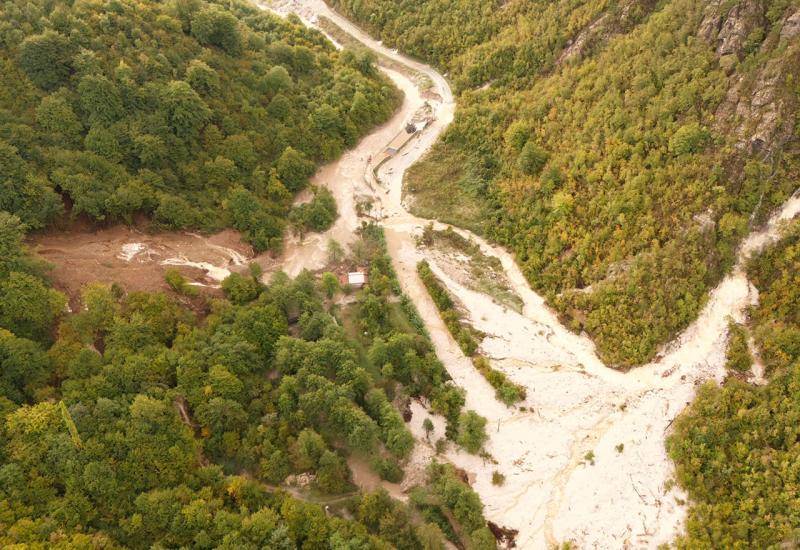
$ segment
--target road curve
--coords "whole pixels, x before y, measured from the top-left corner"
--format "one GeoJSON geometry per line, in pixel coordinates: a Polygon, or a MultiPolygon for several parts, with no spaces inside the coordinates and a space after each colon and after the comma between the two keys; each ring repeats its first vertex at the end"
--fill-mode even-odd
{"type": "MultiPolygon", "coordinates": [[[[401,200],[403,173],[430,148],[452,119],[455,105],[447,80],[432,68],[387,48],[319,0],[276,0],[269,8],[281,14],[294,13],[313,27],[322,15],[378,54],[429,78],[439,99],[426,100],[433,103],[437,118],[406,151],[381,166],[378,175],[381,187],[369,186],[363,182],[370,156],[376,156],[426,99],[405,73],[381,67],[406,95],[400,112],[338,161],[321,169],[314,182],[329,186],[338,200],[341,216],[334,229],[309,243],[290,243],[287,255],[273,267],[295,274],[303,268],[324,267],[323,244],[331,237],[348,244],[359,221],[352,205],[357,195],[369,195],[378,205],[390,253],[402,287],[420,311],[438,355],[455,382],[466,391],[467,406],[487,418],[490,438],[486,448],[496,461],[495,465],[453,449],[446,454],[447,459],[475,474],[474,487],[482,497],[488,519],[519,530],[517,542],[520,548],[545,548],[569,539],[586,548],[654,548],[673,539],[683,528],[685,494],[671,483],[675,470],[664,449],[664,438],[673,420],[693,398],[698,383],[723,379],[728,318],[742,320],[745,309],[757,300],[757,293],[744,275],[746,257],[779,237],[781,222],[800,213],[800,197],[794,196],[763,227],[744,240],[736,267],[711,293],[697,320],[664,349],[656,361],[624,374],[606,367],[597,356],[591,341],[564,328],[539,295],[532,291],[510,253],[460,228],[454,230],[478,243],[485,254],[499,258],[508,279],[525,304],[521,314],[502,307],[487,296],[457,283],[427,250],[418,248],[414,237],[428,221],[409,214],[401,200]],[[529,390],[525,408],[508,409],[494,398],[494,392],[453,340],[416,273],[415,264],[423,257],[467,310],[473,325],[487,334],[481,348],[496,367],[529,390]],[[490,483],[495,469],[508,478],[502,487],[490,483]]],[[[426,446],[421,423],[426,414],[419,410],[410,423],[424,455],[426,446]]]]}

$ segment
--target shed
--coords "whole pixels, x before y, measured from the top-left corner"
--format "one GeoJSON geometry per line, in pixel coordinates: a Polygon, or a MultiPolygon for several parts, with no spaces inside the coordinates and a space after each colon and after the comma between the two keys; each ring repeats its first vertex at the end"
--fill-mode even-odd
{"type": "Polygon", "coordinates": [[[356,271],[358,272],[349,272],[347,275],[348,284],[354,288],[362,288],[366,283],[366,273],[356,271]]]}
{"type": "Polygon", "coordinates": [[[348,285],[353,288],[359,289],[364,287],[367,283],[367,275],[365,271],[360,270],[358,271],[344,273],[339,276],[339,281],[341,285],[348,285]]]}

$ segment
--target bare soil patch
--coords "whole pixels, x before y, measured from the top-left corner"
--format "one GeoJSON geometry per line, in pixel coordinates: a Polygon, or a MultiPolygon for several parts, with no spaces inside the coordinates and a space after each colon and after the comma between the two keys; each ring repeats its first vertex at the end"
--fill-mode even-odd
{"type": "Polygon", "coordinates": [[[242,241],[237,231],[227,230],[208,237],[190,233],[172,233],[148,234],[138,229],[122,226],[114,226],[109,228],[97,229],[82,227],[65,231],[40,233],[30,237],[28,245],[44,259],[53,265],[51,276],[54,286],[68,295],[70,302],[74,306],[83,285],[93,282],[117,283],[127,290],[160,291],[169,289],[163,279],[166,269],[177,269],[192,283],[208,292],[219,293],[220,276],[246,269],[246,260],[252,257],[252,249],[242,241]]]}

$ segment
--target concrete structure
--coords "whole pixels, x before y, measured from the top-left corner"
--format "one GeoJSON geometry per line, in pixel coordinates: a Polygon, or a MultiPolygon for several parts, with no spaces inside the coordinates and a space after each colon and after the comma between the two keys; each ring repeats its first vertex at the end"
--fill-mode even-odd
{"type": "Polygon", "coordinates": [[[358,288],[362,288],[366,283],[366,274],[362,272],[351,272],[347,274],[348,283],[351,287],[358,288]]]}
{"type": "Polygon", "coordinates": [[[393,157],[434,120],[433,112],[431,106],[426,103],[422,108],[417,111],[411,119],[406,124],[403,130],[399,131],[382,152],[378,154],[375,159],[370,159],[370,163],[372,167],[373,174],[377,176],[377,171],[383,163],[393,157]]]}

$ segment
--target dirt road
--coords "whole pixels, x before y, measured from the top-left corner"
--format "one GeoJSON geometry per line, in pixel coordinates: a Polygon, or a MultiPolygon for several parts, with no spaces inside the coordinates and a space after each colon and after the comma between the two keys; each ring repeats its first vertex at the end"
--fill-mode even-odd
{"type": "MultiPolygon", "coordinates": [[[[728,317],[741,320],[746,307],[758,298],[743,272],[743,262],[748,255],[778,237],[780,220],[794,217],[800,210],[800,198],[790,199],[765,228],[752,234],[743,244],[736,269],[713,290],[699,318],[652,363],[626,373],[608,369],[597,357],[592,342],[565,329],[540,297],[531,290],[511,255],[462,230],[457,231],[479,243],[484,253],[500,259],[507,276],[525,303],[521,314],[495,303],[489,296],[467,289],[448,276],[429,253],[416,247],[413,238],[427,222],[407,214],[401,200],[403,172],[425,152],[451,120],[454,106],[447,82],[433,69],[397,54],[367,36],[319,0],[281,1],[278,10],[295,12],[311,24],[323,14],[373,50],[428,76],[442,100],[436,107],[438,120],[405,155],[398,155],[381,167],[378,176],[385,189],[376,194],[389,249],[404,291],[412,298],[426,323],[437,352],[455,381],[467,391],[467,406],[488,418],[491,440],[486,447],[498,462],[497,466],[461,452],[449,452],[448,459],[475,475],[475,487],[485,503],[487,518],[520,530],[517,541],[520,548],[545,548],[560,541],[573,540],[581,547],[608,548],[652,548],[669,541],[683,528],[685,495],[671,484],[674,469],[664,450],[664,441],[669,425],[694,396],[696,386],[707,379],[723,379],[728,317]],[[481,348],[497,368],[528,389],[525,411],[505,407],[494,398],[494,392],[455,344],[416,274],[415,265],[422,257],[465,306],[475,327],[487,334],[481,348]],[[501,488],[490,483],[495,468],[508,477],[501,488]]],[[[423,462],[432,455],[421,424],[426,414],[417,403],[412,426],[420,443],[415,462],[423,462]]],[[[402,83],[403,74],[393,73],[392,78],[406,93],[406,105],[420,104],[419,94],[402,83]]]]}
{"type": "MultiPolygon", "coordinates": [[[[270,7],[281,14],[295,12],[311,26],[323,15],[373,50],[392,60],[394,69],[384,71],[406,95],[399,113],[337,161],[320,169],[313,181],[332,189],[341,214],[331,231],[299,241],[290,239],[282,258],[255,257],[268,272],[281,269],[294,276],[304,268],[324,267],[328,239],[348,244],[360,222],[354,205],[361,198],[370,198],[386,232],[387,242],[401,285],[419,309],[439,356],[453,378],[466,391],[467,407],[487,417],[490,437],[487,448],[498,464],[453,450],[446,457],[475,476],[474,487],[481,494],[489,520],[518,529],[517,547],[537,549],[571,539],[582,548],[653,548],[672,539],[682,528],[685,515],[684,494],[670,483],[675,471],[664,450],[664,440],[671,421],[693,398],[697,384],[709,379],[723,379],[728,316],[740,320],[746,307],[758,298],[742,269],[744,257],[778,237],[780,220],[794,217],[800,210],[800,198],[789,200],[768,226],[750,236],[743,245],[737,268],[714,289],[698,319],[652,363],[626,373],[610,370],[598,359],[591,341],[565,329],[540,297],[530,289],[510,253],[460,229],[456,231],[478,242],[485,254],[499,258],[513,289],[524,301],[521,314],[495,303],[491,297],[462,286],[425,250],[416,248],[414,238],[428,221],[407,214],[401,199],[403,172],[430,148],[452,119],[455,105],[447,81],[433,69],[382,46],[318,0],[280,0],[270,7]],[[453,294],[465,305],[474,326],[487,334],[481,348],[497,368],[528,389],[524,408],[509,409],[495,399],[493,390],[455,344],[416,274],[416,262],[424,257],[453,294]],[[426,100],[432,105],[437,120],[378,171],[378,181],[371,181],[368,159],[377,155],[426,100]],[[434,99],[424,98],[415,84],[398,65],[426,75],[433,84],[434,99]],[[495,469],[507,476],[504,486],[494,486],[490,480],[495,469]]],[[[148,241],[142,236],[97,235],[96,247],[110,246],[112,265],[100,267],[109,271],[149,261],[145,251],[158,249],[172,238],[156,265],[179,263],[201,270],[208,284],[253,258],[231,254],[241,250],[231,242],[201,244],[196,237],[159,235],[148,241]],[[177,243],[199,243],[197,251],[177,243]]],[[[412,477],[433,455],[421,424],[428,413],[416,402],[411,427],[420,442],[412,459],[412,477]]],[[[70,251],[66,260],[81,263],[83,249],[70,251]]],[[[431,442],[442,435],[442,419],[434,418],[437,427],[431,442]]]]}

